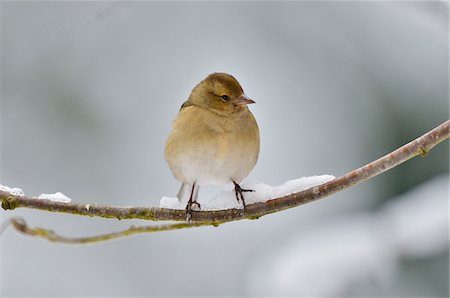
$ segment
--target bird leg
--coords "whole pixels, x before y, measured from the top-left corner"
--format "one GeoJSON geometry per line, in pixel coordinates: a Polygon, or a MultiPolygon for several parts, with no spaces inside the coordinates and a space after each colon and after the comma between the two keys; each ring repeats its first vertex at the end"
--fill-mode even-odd
{"type": "Polygon", "coordinates": [[[199,211],[201,207],[200,203],[199,203],[196,201],[198,192],[195,191],[195,181],[192,186],[192,188],[189,200],[186,207],[186,220],[189,222],[191,222],[192,218],[192,210],[199,211]],[[197,206],[195,207],[193,209],[193,206],[197,206]]]}
{"type": "Polygon", "coordinates": [[[248,189],[243,189],[239,184],[234,181],[233,181],[235,188],[235,195],[238,202],[239,202],[239,197],[241,200],[245,211],[246,205],[244,198],[243,193],[244,192],[253,192],[256,190],[248,189]]]}

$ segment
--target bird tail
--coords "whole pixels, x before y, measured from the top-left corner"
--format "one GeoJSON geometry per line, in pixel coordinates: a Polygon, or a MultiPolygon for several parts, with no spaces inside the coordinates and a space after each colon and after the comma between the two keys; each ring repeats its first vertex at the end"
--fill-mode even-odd
{"type": "Polygon", "coordinates": [[[178,200],[181,202],[181,201],[184,196],[186,192],[187,186],[185,183],[182,183],[177,195],[178,200]]]}
{"type": "MultiPolygon", "coordinates": [[[[185,183],[182,183],[178,192],[177,195],[178,200],[181,202],[186,193],[187,190],[190,189],[189,185],[185,183]]],[[[193,201],[196,202],[198,197],[199,190],[199,186],[198,186],[194,188],[193,201]]]]}

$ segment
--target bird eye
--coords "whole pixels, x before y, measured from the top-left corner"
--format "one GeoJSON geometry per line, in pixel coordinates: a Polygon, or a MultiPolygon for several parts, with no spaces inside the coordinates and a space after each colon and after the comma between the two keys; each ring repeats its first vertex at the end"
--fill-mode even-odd
{"type": "Polygon", "coordinates": [[[230,99],[230,97],[226,95],[223,95],[221,96],[222,100],[227,101],[231,100],[230,99]]]}

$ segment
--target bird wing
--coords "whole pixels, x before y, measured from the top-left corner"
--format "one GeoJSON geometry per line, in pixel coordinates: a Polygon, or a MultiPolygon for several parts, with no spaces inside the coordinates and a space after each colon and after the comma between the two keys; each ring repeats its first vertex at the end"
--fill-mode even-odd
{"type": "Polygon", "coordinates": [[[180,108],[180,111],[184,108],[194,105],[191,101],[188,100],[184,102],[180,108]]]}

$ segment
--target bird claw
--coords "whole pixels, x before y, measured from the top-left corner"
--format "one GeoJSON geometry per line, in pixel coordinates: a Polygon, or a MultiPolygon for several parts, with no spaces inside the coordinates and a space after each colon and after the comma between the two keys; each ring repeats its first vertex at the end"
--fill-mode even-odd
{"type": "Polygon", "coordinates": [[[200,211],[201,207],[200,203],[197,202],[197,201],[193,201],[195,202],[192,202],[191,207],[192,210],[196,211],[200,211]]]}
{"type": "Polygon", "coordinates": [[[201,207],[200,203],[193,201],[195,202],[189,201],[186,207],[186,221],[191,222],[192,220],[192,211],[200,211],[201,207]]]}
{"type": "Polygon", "coordinates": [[[188,211],[186,211],[186,221],[190,223],[192,220],[192,211],[190,210],[188,211]]]}
{"type": "Polygon", "coordinates": [[[241,188],[241,186],[237,183],[233,181],[235,188],[235,195],[238,202],[238,204],[241,199],[243,205],[244,211],[246,208],[246,204],[244,199],[243,192],[255,192],[255,190],[249,189],[245,189],[241,188]]]}

